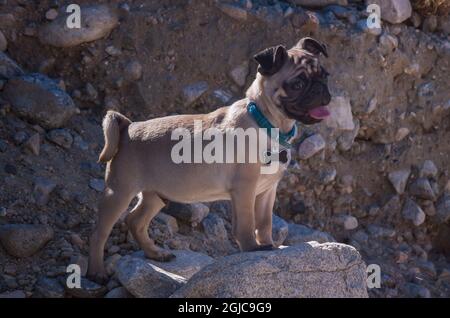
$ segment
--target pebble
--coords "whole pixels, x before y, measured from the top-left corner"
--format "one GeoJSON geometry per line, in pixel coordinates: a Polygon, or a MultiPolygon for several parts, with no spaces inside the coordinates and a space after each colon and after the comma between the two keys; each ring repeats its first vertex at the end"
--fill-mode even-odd
{"type": "Polygon", "coordinates": [[[191,105],[193,103],[203,95],[208,89],[208,85],[205,81],[201,81],[184,87],[183,89],[183,93],[186,105],[187,106],[191,105]]]}
{"type": "Polygon", "coordinates": [[[133,60],[128,63],[125,67],[124,72],[125,79],[128,81],[137,81],[141,79],[143,72],[143,68],[140,62],[133,60]]]}
{"type": "Polygon", "coordinates": [[[99,192],[103,192],[105,188],[105,181],[103,179],[99,179],[93,178],[94,179],[90,179],[89,184],[90,187],[95,190],[99,192]]]}
{"type": "Polygon", "coordinates": [[[57,10],[52,8],[53,9],[48,10],[45,15],[46,19],[51,21],[56,19],[58,15],[58,11],[57,10]]]}
{"type": "Polygon", "coordinates": [[[405,190],[409,176],[410,176],[411,170],[409,169],[404,169],[400,170],[394,171],[388,174],[388,178],[391,183],[398,194],[403,194],[405,190]]]}
{"type": "Polygon", "coordinates": [[[0,225],[0,243],[10,255],[17,257],[27,257],[33,255],[46,245],[53,237],[54,233],[51,227],[44,225],[17,224],[0,225]]]}
{"type": "Polygon", "coordinates": [[[436,178],[438,173],[438,170],[436,166],[433,161],[429,160],[425,160],[420,169],[419,176],[422,178],[436,178]]]}
{"type": "Polygon", "coordinates": [[[447,223],[450,219],[450,193],[444,192],[437,202],[436,210],[436,214],[438,218],[439,221],[443,223],[447,223]]]}
{"type": "Polygon", "coordinates": [[[305,160],[310,158],[320,151],[324,149],[326,144],[324,138],[319,134],[315,134],[305,139],[299,146],[297,152],[300,158],[300,159],[305,160]]]}
{"type": "Polygon", "coordinates": [[[36,202],[38,205],[43,206],[47,204],[49,200],[50,196],[50,195],[56,187],[57,185],[55,182],[50,179],[42,177],[39,177],[35,179],[34,184],[34,191],[36,202]]]}
{"type": "Polygon", "coordinates": [[[399,142],[400,141],[404,139],[405,137],[409,135],[410,131],[407,127],[402,127],[398,129],[395,135],[395,141],[399,142]]]}
{"type": "Polygon", "coordinates": [[[241,87],[245,86],[246,82],[246,79],[249,73],[249,65],[248,61],[244,62],[238,66],[232,69],[229,74],[231,78],[237,85],[241,87]]]}
{"type": "Polygon", "coordinates": [[[430,200],[434,201],[436,198],[434,192],[428,179],[424,178],[419,178],[409,186],[408,191],[410,194],[423,199],[430,200]]]}
{"type": "Polygon", "coordinates": [[[39,133],[35,133],[30,137],[24,145],[26,149],[28,149],[32,153],[37,156],[39,155],[40,151],[40,137],[39,133]]]}
{"type": "Polygon", "coordinates": [[[70,149],[73,143],[73,138],[69,130],[67,129],[62,128],[60,129],[54,129],[50,131],[47,133],[47,137],[49,140],[57,145],[66,149],[70,149]]]}
{"type": "Polygon", "coordinates": [[[403,217],[407,220],[411,221],[415,226],[419,226],[423,223],[424,223],[426,215],[425,214],[421,208],[421,207],[416,204],[412,199],[408,198],[406,198],[403,208],[402,213],[403,217]]]}
{"type": "Polygon", "coordinates": [[[230,17],[238,21],[246,21],[247,19],[247,13],[246,9],[236,4],[230,4],[218,2],[219,3],[216,3],[217,7],[224,13],[230,17]]]}

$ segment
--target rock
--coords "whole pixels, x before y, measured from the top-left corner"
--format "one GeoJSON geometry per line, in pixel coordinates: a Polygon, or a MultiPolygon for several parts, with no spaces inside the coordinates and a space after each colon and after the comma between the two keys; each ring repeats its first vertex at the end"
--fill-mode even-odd
{"type": "Polygon", "coordinates": [[[425,216],[426,216],[422,209],[411,199],[410,198],[406,198],[403,208],[402,213],[403,217],[407,220],[412,221],[412,223],[416,226],[418,226],[422,224],[425,220],[425,216]]]}
{"type": "Polygon", "coordinates": [[[368,103],[366,108],[365,111],[367,114],[371,114],[376,108],[378,104],[378,101],[376,97],[374,97],[376,96],[372,97],[368,103]]]}
{"type": "Polygon", "coordinates": [[[226,104],[230,102],[233,97],[233,94],[227,90],[219,89],[217,89],[212,92],[212,96],[222,103],[222,104],[226,104]]]}
{"type": "Polygon", "coordinates": [[[116,47],[112,45],[111,45],[107,47],[106,47],[105,51],[108,55],[113,56],[120,56],[122,54],[122,50],[121,49],[116,47]]]}
{"type": "Polygon", "coordinates": [[[209,238],[216,240],[224,241],[228,241],[228,235],[226,230],[225,227],[223,219],[218,216],[215,214],[208,214],[208,216],[201,222],[205,233],[209,238]]]}
{"type": "Polygon", "coordinates": [[[230,17],[236,20],[241,21],[246,21],[247,19],[247,13],[246,9],[236,4],[230,4],[218,2],[216,5],[221,11],[230,17]]]}
{"type": "Polygon", "coordinates": [[[89,183],[89,187],[99,192],[103,192],[105,188],[105,181],[102,179],[98,179],[92,178],[94,179],[90,179],[89,183]]]}
{"type": "Polygon", "coordinates": [[[312,229],[303,225],[288,223],[288,234],[285,240],[284,244],[289,245],[289,246],[307,242],[314,241],[321,243],[331,242],[335,242],[335,240],[332,236],[327,233],[312,229]]]}
{"type": "Polygon", "coordinates": [[[14,143],[19,146],[20,145],[24,143],[27,140],[28,136],[24,131],[20,131],[16,133],[15,133],[13,137],[14,143]]]}
{"type": "Polygon", "coordinates": [[[46,298],[63,298],[65,293],[64,287],[63,287],[57,279],[53,278],[45,277],[41,277],[37,282],[35,286],[35,290],[39,293],[39,296],[46,298]]]}
{"type": "Polygon", "coordinates": [[[422,19],[420,15],[421,14],[417,14],[419,13],[413,11],[413,12],[410,19],[412,23],[415,28],[419,28],[422,22],[422,19]]]}
{"type": "Polygon", "coordinates": [[[351,108],[350,99],[346,97],[340,96],[332,97],[330,104],[327,106],[330,112],[330,116],[326,119],[324,121],[327,126],[331,128],[342,130],[349,130],[351,131],[355,129],[355,125],[353,121],[353,117],[351,108]]]}
{"type": "Polygon", "coordinates": [[[419,178],[409,186],[408,190],[410,194],[423,199],[430,200],[434,201],[436,198],[430,183],[427,178],[419,178]]]}
{"type": "Polygon", "coordinates": [[[391,183],[398,194],[402,194],[404,193],[411,170],[409,169],[404,169],[400,170],[394,171],[388,174],[388,178],[391,183]]]}
{"type": "Polygon", "coordinates": [[[52,8],[53,9],[49,9],[45,14],[46,19],[52,21],[56,19],[58,15],[58,11],[57,10],[52,8]]]}
{"type": "Polygon", "coordinates": [[[162,212],[159,212],[154,219],[155,221],[160,223],[164,225],[167,229],[171,236],[178,232],[179,227],[178,226],[177,220],[172,216],[162,212]]]}
{"type": "Polygon", "coordinates": [[[432,178],[436,178],[438,173],[438,170],[436,166],[433,161],[429,160],[425,160],[420,169],[419,176],[422,178],[427,178],[431,177],[432,178]]]}
{"type": "Polygon", "coordinates": [[[54,233],[52,228],[50,226],[42,225],[20,224],[8,224],[0,226],[0,243],[9,254],[16,257],[27,257],[33,255],[46,245],[53,237],[54,233]]]}
{"type": "Polygon", "coordinates": [[[88,257],[80,254],[75,254],[77,255],[73,255],[70,259],[70,264],[75,264],[79,266],[80,268],[81,274],[82,276],[86,276],[88,268],[88,257]]]}
{"type": "Polygon", "coordinates": [[[16,291],[6,292],[0,293],[0,299],[3,298],[26,298],[26,294],[21,290],[14,290],[16,291]]]}
{"type": "Polygon", "coordinates": [[[450,35],[450,20],[449,15],[444,16],[444,15],[442,16],[438,16],[438,23],[437,30],[443,32],[446,36],[450,35]]]}
{"type": "Polygon", "coordinates": [[[245,86],[247,77],[249,72],[249,65],[248,61],[243,62],[243,63],[231,70],[229,74],[232,79],[237,85],[241,87],[245,86]]]}
{"type": "Polygon", "coordinates": [[[34,181],[34,191],[36,203],[41,206],[43,206],[47,204],[49,200],[50,196],[50,195],[55,188],[57,184],[53,181],[49,179],[40,177],[34,181]]]}
{"type": "Polygon", "coordinates": [[[325,169],[320,171],[319,175],[319,179],[320,183],[325,185],[330,183],[334,181],[336,177],[337,172],[335,168],[333,167],[329,167],[331,168],[325,168],[325,169]]]}
{"type": "Polygon", "coordinates": [[[82,276],[81,281],[81,288],[69,288],[67,285],[65,289],[68,294],[76,298],[97,298],[102,297],[106,294],[107,290],[108,289],[104,286],[98,284],[89,280],[82,276]]]}
{"type": "Polygon", "coordinates": [[[447,223],[450,219],[450,194],[446,192],[444,192],[440,198],[437,203],[436,212],[436,214],[440,222],[445,223],[447,223]]]}
{"type": "Polygon", "coordinates": [[[409,0],[366,0],[366,5],[372,4],[376,4],[380,6],[381,14],[381,19],[393,24],[401,23],[409,18],[412,14],[412,8],[411,4],[409,0]]]}
{"type": "Polygon", "coordinates": [[[98,92],[94,86],[91,83],[87,83],[85,87],[85,89],[87,97],[88,100],[91,101],[95,102],[98,96],[98,92]]]}
{"type": "Polygon", "coordinates": [[[384,33],[384,34],[380,36],[379,40],[380,46],[384,55],[386,55],[390,53],[398,47],[398,38],[395,36],[390,34],[384,33]]]}
{"type": "Polygon", "coordinates": [[[149,262],[139,258],[135,258],[128,256],[124,256],[118,263],[116,271],[117,278],[124,287],[134,296],[140,298],[164,298],[169,296],[187,282],[183,277],[170,273],[154,265],[149,262]]]}
{"type": "Polygon", "coordinates": [[[48,132],[47,137],[49,140],[57,145],[62,147],[66,149],[70,149],[73,143],[73,138],[69,130],[67,129],[62,128],[60,129],[54,129],[48,132]]]}
{"type": "Polygon", "coordinates": [[[342,224],[343,225],[345,230],[352,230],[357,228],[358,226],[358,220],[354,216],[348,215],[343,215],[339,217],[338,218],[338,223],[342,224]]]}
{"type": "Polygon", "coordinates": [[[119,254],[114,254],[110,256],[105,260],[105,269],[108,275],[111,275],[115,273],[116,268],[118,261],[123,257],[119,254]]]}
{"type": "Polygon", "coordinates": [[[104,297],[105,298],[132,298],[133,296],[123,287],[116,287],[108,292],[104,297]]]}
{"type": "Polygon", "coordinates": [[[358,133],[360,128],[360,123],[359,121],[356,117],[354,120],[354,129],[351,131],[343,131],[342,134],[337,140],[339,150],[343,151],[347,151],[350,150],[358,133]]]}
{"type": "Polygon", "coordinates": [[[65,48],[80,45],[80,44],[97,40],[107,35],[117,26],[119,22],[117,12],[106,5],[81,6],[81,28],[69,28],[67,24],[69,14],[65,12],[53,21],[40,27],[38,33],[38,37],[41,43],[57,47],[65,48]]]}
{"type": "Polygon", "coordinates": [[[0,52],[6,51],[8,43],[6,38],[0,29],[0,52]]]}
{"type": "Polygon", "coordinates": [[[8,79],[13,77],[23,75],[24,73],[20,66],[17,64],[4,53],[0,50],[0,79],[4,78],[8,79]]]}
{"type": "Polygon", "coordinates": [[[36,133],[30,137],[24,145],[25,148],[35,155],[38,156],[40,152],[40,137],[39,133],[36,133]]]}
{"type": "Polygon", "coordinates": [[[202,203],[186,204],[171,202],[167,207],[163,209],[163,213],[164,212],[174,217],[178,220],[189,223],[193,226],[195,226],[201,222],[209,213],[209,207],[202,203]]]}
{"type": "Polygon", "coordinates": [[[77,110],[70,96],[59,87],[57,83],[44,75],[35,73],[12,78],[8,81],[3,92],[4,98],[10,102],[12,106],[12,110],[20,117],[22,117],[47,129],[58,128],[64,125],[77,111],[77,110]]]}
{"type": "Polygon", "coordinates": [[[278,216],[274,214],[272,214],[272,236],[274,244],[277,247],[283,244],[288,234],[288,224],[285,220],[278,216]]]}
{"type": "Polygon", "coordinates": [[[331,5],[347,6],[348,4],[348,0],[293,0],[289,1],[296,5],[314,8],[320,8],[325,7],[331,5]]]}
{"type": "Polygon", "coordinates": [[[394,138],[396,142],[398,142],[402,140],[407,136],[409,135],[410,131],[407,127],[402,127],[397,130],[397,131],[394,138]]]}
{"type": "Polygon", "coordinates": [[[310,158],[318,152],[324,149],[326,144],[324,138],[319,134],[315,134],[307,138],[299,145],[298,150],[297,152],[300,158],[300,159],[305,160],[310,158]]]}
{"type": "Polygon", "coordinates": [[[213,263],[215,259],[205,254],[195,252],[188,250],[171,250],[171,252],[177,257],[169,262],[159,262],[154,260],[146,259],[142,251],[137,252],[131,255],[134,257],[140,258],[170,273],[172,273],[182,277],[188,280],[196,273],[206,266],[213,263]]]}
{"type": "Polygon", "coordinates": [[[6,28],[15,26],[16,22],[16,20],[13,14],[9,13],[0,13],[0,28],[6,28]]]}
{"type": "Polygon", "coordinates": [[[422,30],[426,32],[434,32],[437,28],[438,24],[438,20],[436,16],[434,15],[428,15],[424,20],[422,26],[422,30]]]}
{"type": "Polygon", "coordinates": [[[81,150],[84,151],[88,151],[89,149],[89,144],[87,142],[83,140],[81,136],[77,135],[75,135],[73,144],[76,148],[81,150]]]}
{"type": "Polygon", "coordinates": [[[395,230],[388,228],[382,227],[374,224],[370,224],[367,226],[367,230],[372,238],[378,239],[385,238],[390,238],[394,237],[396,233],[395,230]]]}
{"type": "Polygon", "coordinates": [[[193,103],[205,93],[208,89],[208,85],[206,82],[202,81],[184,87],[183,89],[183,93],[186,105],[187,106],[191,105],[193,103]]]}
{"type": "Polygon", "coordinates": [[[368,297],[366,286],[366,267],[358,252],[352,246],[336,243],[319,244],[314,242],[268,251],[239,253],[221,258],[214,263],[206,267],[191,278],[187,284],[174,293],[171,297],[176,298],[189,298],[193,297],[206,298],[256,298],[278,298],[327,297],[368,297]]]}
{"type": "Polygon", "coordinates": [[[126,80],[132,82],[137,81],[142,78],[143,69],[141,63],[135,60],[128,62],[124,70],[124,75],[126,80]]]}

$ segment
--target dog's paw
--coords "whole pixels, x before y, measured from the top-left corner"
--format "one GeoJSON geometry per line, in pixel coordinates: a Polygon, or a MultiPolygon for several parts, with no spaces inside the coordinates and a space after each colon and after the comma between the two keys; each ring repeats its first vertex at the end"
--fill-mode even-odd
{"type": "Polygon", "coordinates": [[[107,284],[109,280],[109,276],[107,274],[105,270],[104,272],[90,273],[89,273],[86,275],[87,279],[93,282],[97,283],[101,285],[105,285],[107,284]]]}
{"type": "Polygon", "coordinates": [[[254,251],[269,251],[274,250],[277,248],[271,244],[267,244],[269,245],[260,245],[253,250],[254,251]]]}
{"type": "Polygon", "coordinates": [[[168,251],[162,250],[158,250],[160,251],[153,251],[146,253],[145,254],[147,258],[157,261],[162,262],[168,262],[176,258],[176,256],[168,251]]]}

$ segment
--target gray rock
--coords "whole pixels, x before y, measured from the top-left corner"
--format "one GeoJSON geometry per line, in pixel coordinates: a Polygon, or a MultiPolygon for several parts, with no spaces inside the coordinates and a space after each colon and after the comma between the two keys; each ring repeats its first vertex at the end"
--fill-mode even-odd
{"type": "Polygon", "coordinates": [[[420,168],[419,176],[422,178],[427,178],[431,177],[432,178],[436,178],[438,173],[438,170],[436,166],[433,161],[429,160],[426,160],[422,165],[421,170],[420,168]]]}
{"type": "Polygon", "coordinates": [[[314,8],[320,8],[325,7],[330,5],[334,5],[347,6],[348,4],[348,0],[293,0],[289,1],[297,5],[302,6],[314,8]]]}
{"type": "Polygon", "coordinates": [[[196,273],[206,266],[213,263],[215,259],[205,254],[200,253],[187,250],[171,250],[171,254],[172,253],[177,257],[169,262],[159,262],[154,260],[146,259],[142,250],[133,254],[132,253],[132,257],[140,258],[170,273],[172,273],[182,277],[188,280],[196,273]]]}
{"type": "Polygon", "coordinates": [[[218,2],[216,5],[221,11],[230,17],[238,21],[246,21],[247,19],[247,13],[246,9],[236,4],[230,4],[218,2]]]}
{"type": "Polygon", "coordinates": [[[286,239],[288,235],[288,224],[285,220],[278,216],[274,214],[272,214],[272,236],[275,246],[279,246],[283,244],[286,239]]]}
{"type": "Polygon", "coordinates": [[[0,52],[6,51],[8,43],[6,38],[1,30],[0,31],[0,52]]]}
{"type": "Polygon", "coordinates": [[[23,75],[24,73],[20,66],[15,62],[11,59],[4,53],[0,51],[0,79],[4,78],[8,79],[13,77],[23,75]]]}
{"type": "Polygon", "coordinates": [[[34,184],[34,192],[36,203],[41,206],[43,206],[47,204],[49,200],[50,196],[50,195],[54,189],[55,189],[57,184],[53,181],[49,179],[41,177],[39,177],[35,179],[34,184]]]}
{"type": "Polygon", "coordinates": [[[117,26],[119,22],[117,12],[106,5],[81,6],[81,28],[70,28],[67,26],[67,22],[69,14],[65,13],[60,15],[53,21],[40,27],[38,34],[39,39],[41,43],[57,47],[64,47],[64,48],[76,46],[80,44],[97,40],[107,35],[117,26]]]}
{"type": "Polygon", "coordinates": [[[53,237],[54,233],[51,227],[44,225],[17,224],[0,225],[0,243],[9,254],[16,257],[27,257],[33,255],[46,245],[53,237]]]}
{"type": "Polygon", "coordinates": [[[401,288],[404,289],[406,294],[410,297],[430,298],[431,297],[431,293],[430,292],[427,288],[417,284],[408,282],[401,288]]]}
{"type": "Polygon", "coordinates": [[[353,119],[352,110],[349,98],[342,96],[333,96],[328,107],[330,112],[330,116],[324,120],[325,124],[329,127],[334,129],[343,130],[347,130],[351,131],[355,129],[355,125],[353,119]]]}
{"type": "Polygon", "coordinates": [[[131,82],[138,81],[142,76],[143,72],[143,68],[140,62],[136,60],[133,60],[126,64],[124,71],[124,75],[126,80],[131,82]]]}
{"type": "Polygon", "coordinates": [[[192,226],[196,226],[198,224],[208,215],[209,211],[209,207],[202,203],[186,204],[172,202],[162,211],[174,217],[178,220],[191,224],[192,226]]]}
{"type": "Polygon", "coordinates": [[[227,90],[219,89],[217,89],[212,92],[212,96],[222,103],[225,104],[226,104],[231,101],[232,97],[233,99],[233,94],[227,90]]]}
{"type": "Polygon", "coordinates": [[[45,14],[46,19],[51,21],[56,19],[58,15],[58,11],[56,9],[52,8],[53,9],[49,9],[45,14]]]}
{"type": "Polygon", "coordinates": [[[335,168],[333,167],[329,168],[325,168],[325,169],[320,171],[319,176],[319,182],[325,185],[330,183],[334,181],[336,177],[337,172],[335,168]]]}
{"type": "Polygon", "coordinates": [[[371,114],[376,109],[378,104],[378,100],[377,100],[376,96],[375,96],[371,98],[366,107],[365,111],[367,114],[371,114]]]}
{"type": "Polygon", "coordinates": [[[65,294],[65,292],[64,288],[57,279],[53,278],[45,277],[41,277],[37,282],[35,286],[35,290],[39,293],[39,296],[46,298],[63,298],[65,294]]]}
{"type": "Polygon", "coordinates": [[[366,0],[366,5],[372,4],[376,4],[380,6],[381,14],[381,19],[382,19],[390,23],[395,24],[400,23],[408,19],[412,14],[412,8],[411,4],[409,0],[366,0]]]}
{"type": "Polygon", "coordinates": [[[48,132],[47,135],[47,139],[59,146],[60,146],[66,149],[70,149],[73,143],[73,139],[72,135],[68,129],[60,128],[62,129],[54,129],[48,132]]]}
{"type": "Polygon", "coordinates": [[[446,192],[444,192],[440,198],[437,203],[436,212],[436,214],[440,222],[445,223],[447,223],[450,219],[450,194],[446,192]]]}
{"type": "Polygon", "coordinates": [[[312,241],[316,241],[320,243],[333,242],[337,241],[331,236],[327,233],[312,229],[306,226],[297,224],[289,223],[288,228],[288,234],[284,243],[284,244],[289,245],[294,245],[312,241]]]}
{"type": "Polygon", "coordinates": [[[374,224],[370,224],[367,226],[367,230],[370,236],[373,238],[379,239],[384,238],[390,238],[394,237],[396,233],[395,230],[388,228],[382,227],[374,224]]]}
{"type": "Polygon", "coordinates": [[[422,224],[425,220],[425,216],[426,216],[422,209],[411,199],[410,198],[406,198],[405,202],[403,207],[402,214],[405,219],[410,221],[416,226],[418,226],[422,224]]]}
{"type": "Polygon", "coordinates": [[[346,230],[352,230],[357,228],[358,226],[358,221],[356,217],[349,215],[341,215],[343,216],[339,216],[337,220],[339,224],[341,224],[344,228],[346,230]]]}
{"type": "Polygon", "coordinates": [[[82,276],[81,281],[81,288],[69,288],[67,285],[65,289],[68,294],[76,298],[97,298],[102,297],[106,294],[107,290],[108,289],[104,286],[98,284],[89,280],[82,276]]]}
{"type": "Polygon", "coordinates": [[[408,190],[410,194],[423,199],[430,200],[434,201],[436,199],[435,196],[434,192],[428,179],[424,178],[419,178],[409,186],[408,190]]]}
{"type": "Polygon", "coordinates": [[[10,102],[12,106],[12,110],[20,117],[22,117],[47,129],[58,128],[64,125],[77,111],[73,101],[70,96],[59,87],[57,83],[44,75],[35,73],[16,77],[8,81],[4,89],[3,94],[4,98],[10,102]]]}
{"type": "Polygon", "coordinates": [[[237,85],[241,87],[245,86],[247,77],[249,72],[249,65],[248,61],[243,62],[243,63],[231,70],[229,74],[231,78],[237,85]]]}
{"type": "Polygon", "coordinates": [[[215,214],[208,214],[208,215],[204,220],[203,218],[202,224],[205,234],[210,238],[224,241],[228,240],[228,235],[226,230],[225,227],[223,219],[218,216],[215,214]]]}
{"type": "Polygon", "coordinates": [[[155,222],[158,222],[165,226],[170,235],[173,235],[178,232],[179,227],[178,226],[177,219],[172,216],[162,212],[159,212],[154,219],[155,222]]]}
{"type": "Polygon", "coordinates": [[[203,81],[202,81],[184,87],[183,89],[183,93],[185,101],[186,106],[188,106],[195,102],[198,98],[199,98],[208,90],[208,86],[207,82],[203,81]]]}
{"type": "Polygon", "coordinates": [[[337,139],[338,146],[340,151],[346,151],[350,150],[358,133],[360,128],[360,123],[359,121],[356,117],[354,120],[354,129],[351,131],[344,131],[341,136],[337,139]]]}
{"type": "Polygon", "coordinates": [[[103,192],[105,188],[105,181],[103,179],[99,179],[93,178],[94,179],[90,179],[89,183],[89,187],[90,187],[95,190],[99,192],[103,192]]]}
{"type": "Polygon", "coordinates": [[[39,133],[35,133],[30,137],[24,145],[25,148],[35,155],[38,156],[40,152],[40,137],[39,133]]]}
{"type": "Polygon", "coordinates": [[[319,244],[314,242],[268,251],[240,253],[224,257],[206,267],[191,278],[188,283],[173,294],[173,298],[209,297],[230,298],[228,297],[263,298],[342,297],[368,297],[366,287],[366,267],[359,254],[352,246],[336,243],[319,244]]]}
{"type": "Polygon", "coordinates": [[[104,297],[105,298],[132,298],[133,296],[123,287],[116,287],[108,292],[104,297]]]}
{"type": "Polygon", "coordinates": [[[422,25],[422,30],[426,32],[434,32],[437,28],[438,24],[438,20],[436,16],[434,15],[430,15],[425,18],[422,25]]]}
{"type": "Polygon", "coordinates": [[[119,254],[114,254],[106,258],[105,263],[105,269],[108,275],[111,275],[115,273],[116,268],[118,261],[123,257],[119,254]]]}
{"type": "Polygon", "coordinates": [[[326,144],[324,138],[319,134],[315,134],[305,139],[299,146],[297,151],[300,158],[300,159],[305,160],[310,158],[320,151],[324,149],[326,144]]]}
{"type": "Polygon", "coordinates": [[[441,15],[443,16],[438,16],[438,23],[437,30],[443,32],[446,36],[450,35],[450,20],[449,15],[441,15]]]}
{"type": "Polygon", "coordinates": [[[128,256],[125,256],[118,262],[116,272],[117,277],[121,284],[134,296],[140,298],[162,298],[167,297],[174,293],[179,288],[187,281],[182,277],[168,272],[142,259],[128,256]]]}
{"type": "Polygon", "coordinates": [[[401,170],[393,171],[388,174],[388,178],[398,194],[402,194],[404,193],[411,170],[409,169],[403,169],[401,170]]]}
{"type": "Polygon", "coordinates": [[[396,36],[386,33],[385,33],[380,36],[379,41],[380,47],[383,54],[386,55],[392,53],[394,49],[398,48],[398,39],[396,36]]]}

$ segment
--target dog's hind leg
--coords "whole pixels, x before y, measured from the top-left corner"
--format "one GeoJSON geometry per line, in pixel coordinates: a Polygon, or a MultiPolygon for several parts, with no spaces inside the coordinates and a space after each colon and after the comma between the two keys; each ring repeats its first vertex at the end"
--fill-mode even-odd
{"type": "Polygon", "coordinates": [[[256,197],[255,208],[256,237],[257,240],[260,245],[269,247],[273,246],[272,231],[272,212],[275,200],[276,194],[276,185],[272,188],[267,190],[256,197]]]}
{"type": "Polygon", "coordinates": [[[104,267],[104,247],[114,225],[118,220],[121,215],[127,208],[130,202],[137,193],[130,193],[129,189],[116,189],[106,188],[99,205],[98,219],[96,227],[90,238],[89,249],[89,254],[88,277],[93,280],[102,283],[108,278],[104,267]]]}
{"type": "Polygon", "coordinates": [[[159,247],[155,244],[153,240],[149,237],[148,230],[151,221],[165,204],[161,198],[155,192],[142,192],[139,202],[126,218],[126,223],[134,238],[143,250],[146,257],[154,260],[166,262],[175,258],[175,255],[166,250],[159,247]]]}

